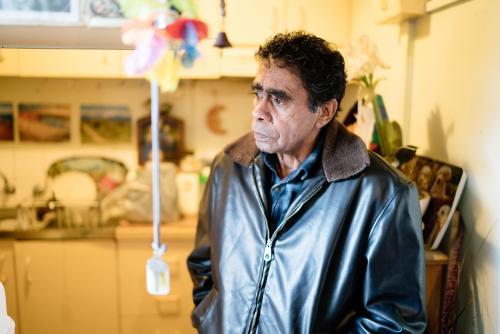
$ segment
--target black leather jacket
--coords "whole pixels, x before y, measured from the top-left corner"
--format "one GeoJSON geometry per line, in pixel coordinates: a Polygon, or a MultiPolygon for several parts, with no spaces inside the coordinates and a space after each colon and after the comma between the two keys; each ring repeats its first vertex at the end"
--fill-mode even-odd
{"type": "Polygon", "coordinates": [[[418,197],[414,186],[379,157],[367,151],[359,138],[351,134],[334,120],[328,127],[321,161],[326,176],[320,181],[311,181],[307,188],[291,205],[284,220],[270,236],[266,219],[266,169],[250,133],[228,147],[215,160],[200,208],[196,247],[188,259],[188,265],[194,284],[193,296],[196,306],[192,314],[193,325],[202,333],[259,333],[266,334],[289,333],[422,333],[426,326],[424,282],[424,257],[418,197]]]}

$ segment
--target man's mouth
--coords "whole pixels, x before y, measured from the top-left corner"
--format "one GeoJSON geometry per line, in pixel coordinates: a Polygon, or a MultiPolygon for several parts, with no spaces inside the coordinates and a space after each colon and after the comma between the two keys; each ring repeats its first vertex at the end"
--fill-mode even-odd
{"type": "Polygon", "coordinates": [[[267,135],[263,133],[255,131],[253,131],[254,136],[256,140],[263,140],[271,138],[267,135]]]}

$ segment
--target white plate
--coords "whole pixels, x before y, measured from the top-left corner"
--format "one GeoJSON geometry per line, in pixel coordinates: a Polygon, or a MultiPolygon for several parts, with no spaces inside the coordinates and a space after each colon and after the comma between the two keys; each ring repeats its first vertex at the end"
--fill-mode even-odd
{"type": "Polygon", "coordinates": [[[87,173],[76,171],[67,171],[55,177],[52,182],[52,189],[57,200],[58,200],[64,204],[77,203],[81,204],[91,202],[97,200],[97,187],[95,181],[87,173]]]}

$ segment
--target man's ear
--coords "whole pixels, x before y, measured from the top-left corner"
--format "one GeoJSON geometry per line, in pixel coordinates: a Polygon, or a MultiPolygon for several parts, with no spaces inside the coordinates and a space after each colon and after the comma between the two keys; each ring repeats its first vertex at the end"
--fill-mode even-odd
{"type": "Polygon", "coordinates": [[[333,99],[319,106],[317,112],[319,113],[317,121],[317,127],[321,128],[330,122],[336,113],[337,111],[338,103],[336,99],[333,99]]]}

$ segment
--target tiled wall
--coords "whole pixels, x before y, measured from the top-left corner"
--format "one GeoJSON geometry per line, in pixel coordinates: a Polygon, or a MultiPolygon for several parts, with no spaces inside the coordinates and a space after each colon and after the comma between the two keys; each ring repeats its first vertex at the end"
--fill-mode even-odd
{"type": "MultiPolygon", "coordinates": [[[[16,114],[18,102],[45,103],[65,103],[71,105],[71,138],[69,143],[42,143],[0,142],[0,169],[17,188],[16,195],[6,198],[0,194],[0,204],[13,204],[30,197],[34,186],[43,183],[48,166],[54,161],[65,157],[77,155],[96,155],[110,157],[123,161],[131,171],[136,170],[137,164],[136,133],[136,120],[148,114],[148,109],[143,104],[149,97],[149,85],[147,81],[141,80],[56,79],[24,78],[0,78],[0,102],[13,102],[16,114]],[[109,104],[124,104],[129,106],[132,116],[132,139],[130,143],[110,145],[81,144],[79,110],[82,103],[109,104]]],[[[161,102],[170,102],[173,106],[172,115],[185,120],[185,149],[207,156],[211,156],[229,142],[235,139],[249,130],[251,121],[251,79],[222,79],[220,80],[190,81],[183,82],[175,93],[161,95],[161,102]],[[217,103],[226,107],[219,113],[220,123],[226,133],[222,135],[211,132],[206,125],[206,118],[208,110],[217,103]]],[[[4,187],[1,180],[0,187],[4,187]]]]}

